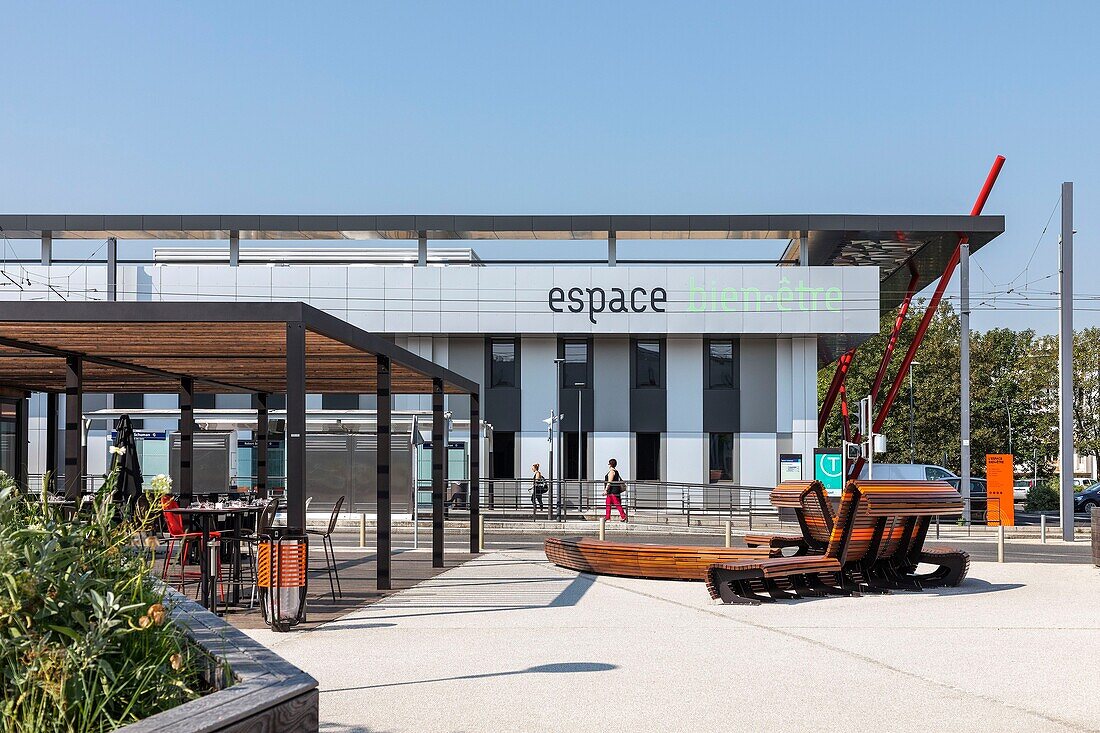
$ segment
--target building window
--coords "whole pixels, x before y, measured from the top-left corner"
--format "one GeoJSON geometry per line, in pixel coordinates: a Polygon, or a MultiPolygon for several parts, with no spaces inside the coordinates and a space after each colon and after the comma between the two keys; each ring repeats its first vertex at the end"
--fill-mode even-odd
{"type": "Polygon", "coordinates": [[[578,384],[588,386],[589,360],[588,342],[584,340],[576,341],[564,341],[563,348],[564,361],[562,372],[563,388],[575,388],[578,384]]]}
{"type": "Polygon", "coordinates": [[[503,479],[516,479],[515,458],[515,432],[494,431],[493,435],[492,446],[493,455],[492,460],[492,478],[503,479]]]}
{"type": "Polygon", "coordinates": [[[564,479],[569,480],[588,480],[588,432],[582,433],[563,431],[563,463],[564,479]]]}
{"type": "Polygon", "coordinates": [[[710,433],[709,438],[710,443],[709,452],[709,479],[710,483],[733,480],[734,450],[734,433],[710,433]]]}
{"type": "Polygon", "coordinates": [[[643,481],[655,481],[660,480],[660,433],[636,433],[636,479],[643,481]]]}
{"type": "Polygon", "coordinates": [[[518,387],[516,376],[516,339],[490,339],[490,388],[505,387],[518,387]]]}
{"type": "Polygon", "coordinates": [[[733,340],[713,340],[708,342],[708,389],[736,389],[738,385],[737,362],[737,351],[733,340]]]}
{"type": "Polygon", "coordinates": [[[661,342],[655,341],[636,341],[635,346],[635,388],[658,388],[662,386],[661,373],[661,342]]]}

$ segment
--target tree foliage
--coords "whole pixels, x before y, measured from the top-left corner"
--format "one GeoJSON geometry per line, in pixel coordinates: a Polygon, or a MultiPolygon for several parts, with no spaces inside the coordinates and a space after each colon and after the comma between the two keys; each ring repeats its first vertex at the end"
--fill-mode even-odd
{"type": "MultiPolygon", "coordinates": [[[[1025,330],[998,328],[971,334],[971,450],[973,475],[984,475],[986,453],[1014,453],[1017,472],[1044,478],[1054,474],[1058,452],[1058,338],[1025,330]]],[[[875,460],[896,463],[935,463],[960,472],[960,320],[951,306],[942,302],[918,351],[912,371],[912,410],[910,406],[910,381],[906,378],[881,432],[887,436],[887,453],[875,460]]],[[[1077,452],[1083,455],[1100,456],[1100,328],[1076,332],[1074,342],[1074,430],[1077,452]]],[[[879,333],[857,349],[846,381],[854,431],[858,400],[869,393],[897,313],[883,315],[879,333]]],[[[883,404],[923,315],[923,303],[915,303],[905,322],[876,401],[875,413],[883,404]]],[[[841,439],[840,409],[835,406],[820,440],[822,445],[838,446],[841,439]]],[[[827,391],[836,366],[830,364],[819,372],[819,405],[827,391]]]]}

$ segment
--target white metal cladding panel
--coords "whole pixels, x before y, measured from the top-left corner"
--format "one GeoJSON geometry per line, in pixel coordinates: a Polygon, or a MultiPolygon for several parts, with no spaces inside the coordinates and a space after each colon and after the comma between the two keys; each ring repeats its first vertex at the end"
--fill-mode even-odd
{"type": "MultiPolygon", "coordinates": [[[[551,470],[549,460],[549,446],[546,429],[539,431],[527,431],[516,434],[516,454],[517,458],[516,477],[530,479],[531,475],[531,465],[535,463],[540,464],[540,469],[544,475],[551,476],[551,470]]],[[[524,484],[520,495],[522,501],[528,501],[530,484],[524,484]]]]}
{"type": "Polygon", "coordinates": [[[794,419],[794,398],[791,392],[794,382],[799,378],[792,373],[794,368],[792,354],[793,349],[791,339],[776,339],[776,402],[776,430],[780,432],[791,432],[794,419]]]}
{"type": "Polygon", "coordinates": [[[533,337],[523,337],[520,342],[521,425],[524,432],[532,432],[545,431],[546,426],[542,421],[548,417],[551,409],[555,407],[557,388],[556,368],[554,362],[557,355],[557,342],[555,338],[533,337]]]}
{"type": "Polygon", "coordinates": [[[794,401],[793,418],[793,432],[816,433],[817,429],[817,340],[813,337],[805,337],[792,339],[792,352],[793,362],[792,373],[794,380],[792,391],[794,401]]]}
{"type": "Polygon", "coordinates": [[[705,483],[709,481],[709,444],[707,434],[700,432],[670,432],[666,433],[663,446],[666,454],[664,460],[666,481],[676,483],[705,483]]]}
{"type": "Polygon", "coordinates": [[[668,338],[666,342],[667,355],[666,360],[668,373],[666,379],[667,416],[666,423],[668,432],[685,431],[698,431],[702,429],[703,369],[703,340],[694,338],[668,338]]]}
{"type": "Polygon", "coordinates": [[[630,370],[629,366],[630,350],[630,341],[626,338],[595,337],[593,344],[594,400],[594,431],[629,429],[630,421],[630,370]]]}
{"type": "Polygon", "coordinates": [[[608,469],[608,459],[615,458],[618,463],[618,468],[623,478],[630,479],[634,477],[634,468],[631,462],[631,451],[632,435],[628,432],[597,432],[592,433],[590,446],[591,454],[591,477],[597,480],[602,479],[608,469]]]}
{"type": "Polygon", "coordinates": [[[778,456],[777,435],[773,433],[740,433],[739,438],[739,458],[738,462],[740,472],[739,483],[746,486],[772,487],[776,484],[778,473],[778,456]]]}
{"type": "Polygon", "coordinates": [[[740,346],[740,432],[775,432],[777,413],[777,389],[776,340],[763,338],[741,338],[740,346]]]}

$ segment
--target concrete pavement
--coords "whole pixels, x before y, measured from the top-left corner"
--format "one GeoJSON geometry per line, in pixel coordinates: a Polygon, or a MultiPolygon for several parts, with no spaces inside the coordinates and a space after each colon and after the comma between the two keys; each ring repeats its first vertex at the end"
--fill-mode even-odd
{"type": "Polygon", "coordinates": [[[1091,691],[1100,651],[1095,609],[1100,601],[1100,571],[1088,565],[975,563],[965,587],[877,597],[815,599],[749,608],[714,605],[701,584],[592,577],[554,567],[537,550],[492,551],[445,573],[311,631],[278,635],[262,629],[248,632],[320,680],[323,731],[553,731],[602,730],[703,731],[715,730],[1068,731],[1100,730],[1100,703],[1091,691]]]}

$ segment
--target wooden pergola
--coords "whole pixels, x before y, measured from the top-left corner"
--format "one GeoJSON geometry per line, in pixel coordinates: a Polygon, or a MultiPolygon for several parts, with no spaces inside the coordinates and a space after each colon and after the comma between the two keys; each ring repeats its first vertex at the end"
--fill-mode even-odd
{"type": "MultiPolygon", "coordinates": [[[[180,498],[185,503],[193,494],[193,409],[195,393],[251,393],[257,414],[257,489],[267,492],[268,395],[286,394],[286,490],[288,527],[305,528],[306,394],[364,393],[377,395],[377,502],[378,588],[390,589],[391,520],[390,463],[392,394],[432,394],[433,565],[443,567],[443,517],[446,464],[443,426],[445,393],[470,396],[470,549],[479,552],[478,522],[480,425],[478,384],[312,306],[299,302],[8,302],[0,315],[0,389],[47,393],[47,442],[56,439],[58,394],[65,394],[64,486],[68,497],[79,498],[85,469],[81,440],[82,398],[85,393],[178,393],[180,413],[180,498]]],[[[56,451],[47,446],[47,471],[57,474],[56,451]]]]}

